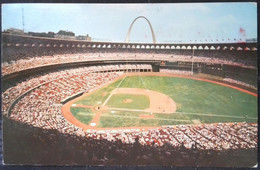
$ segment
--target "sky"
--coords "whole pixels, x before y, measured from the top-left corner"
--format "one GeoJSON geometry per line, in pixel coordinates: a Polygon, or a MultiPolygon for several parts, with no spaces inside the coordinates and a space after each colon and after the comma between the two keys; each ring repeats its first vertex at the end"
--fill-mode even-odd
{"type": "MultiPolygon", "coordinates": [[[[66,30],[74,32],[77,35],[89,35],[93,41],[101,41],[124,42],[129,28],[134,19],[139,16],[144,16],[149,20],[153,28],[156,38],[157,43],[203,43],[212,42],[212,43],[244,41],[249,38],[257,38],[257,4],[250,2],[235,2],[231,3],[196,3],[140,4],[51,4],[53,3],[45,4],[41,3],[35,4],[2,4],[2,31],[9,28],[14,28],[23,29],[22,10],[24,14],[24,32],[46,32],[51,31],[56,33],[60,30],[66,30]]],[[[133,25],[130,36],[130,42],[152,43],[152,34],[148,22],[142,18],[138,18],[133,25]]]]}

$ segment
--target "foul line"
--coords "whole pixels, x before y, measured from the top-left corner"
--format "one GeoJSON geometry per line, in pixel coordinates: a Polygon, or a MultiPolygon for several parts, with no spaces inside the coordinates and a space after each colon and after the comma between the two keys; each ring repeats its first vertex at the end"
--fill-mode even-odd
{"type": "MultiPolygon", "coordinates": [[[[238,118],[245,118],[245,117],[239,116],[235,116],[223,115],[209,114],[194,113],[179,112],[175,112],[175,113],[180,114],[186,114],[195,115],[208,116],[223,117],[238,118]]],[[[247,119],[258,119],[256,118],[255,118],[247,117],[247,119]]]]}
{"type": "MultiPolygon", "coordinates": [[[[190,120],[182,119],[170,119],[156,118],[152,118],[152,120],[160,120],[175,121],[190,122],[192,122],[190,120]]],[[[102,115],[102,117],[117,117],[130,118],[143,119],[141,117],[131,116],[127,116],[113,115],[102,115]]]]}
{"type": "Polygon", "coordinates": [[[118,88],[119,88],[119,87],[122,83],[126,77],[128,75],[125,75],[125,76],[119,83],[114,90],[111,91],[109,96],[108,97],[104,102],[102,105],[103,106],[107,105],[106,104],[112,96],[113,95],[113,91],[118,88]]]}
{"type": "MultiPolygon", "coordinates": [[[[241,118],[245,119],[245,117],[239,116],[235,116],[223,115],[209,114],[193,113],[179,112],[176,112],[172,113],[169,114],[185,114],[194,115],[207,116],[218,117],[222,117],[237,118],[241,118]]],[[[142,110],[134,109],[117,108],[116,108],[109,108],[109,110],[114,110],[123,111],[138,112],[143,112],[150,113],[151,111],[142,110]]],[[[257,118],[246,117],[248,118],[246,119],[256,119],[257,121],[257,118]]],[[[158,114],[160,114],[159,112],[158,114]]]]}

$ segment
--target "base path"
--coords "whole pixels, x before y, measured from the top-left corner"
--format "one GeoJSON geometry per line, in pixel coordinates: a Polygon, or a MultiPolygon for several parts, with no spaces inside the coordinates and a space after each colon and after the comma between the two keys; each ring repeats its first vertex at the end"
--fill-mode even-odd
{"type": "MultiPolygon", "coordinates": [[[[117,94],[122,94],[141,95],[145,95],[149,97],[150,103],[150,107],[144,110],[144,111],[148,112],[157,113],[174,113],[176,110],[176,104],[173,99],[166,95],[162,93],[155,91],[137,88],[115,88],[111,93],[112,95],[117,94]]],[[[130,110],[132,109],[127,109],[130,110]]]]}
{"type": "MultiPolygon", "coordinates": [[[[160,128],[158,127],[131,127],[103,128],[99,128],[96,126],[92,126],[82,123],[73,116],[70,110],[70,107],[74,107],[71,105],[77,101],[93,93],[94,91],[90,92],[92,93],[87,93],[75,99],[70,101],[62,106],[62,113],[65,118],[71,123],[85,130],[88,129],[102,130],[125,129],[137,129],[142,130],[154,128],[160,128]]],[[[174,77],[191,79],[208,82],[232,88],[240,91],[254,96],[257,97],[257,93],[251,92],[247,90],[231,85],[216,81],[203,78],[197,78],[189,76],[183,75],[172,74],[162,73],[155,73],[149,72],[151,73],[128,73],[127,76],[159,76],[174,77]]],[[[93,122],[98,124],[99,120],[100,117],[102,113],[100,112],[95,112],[96,114],[92,121],[93,122]]],[[[114,79],[113,82],[120,79],[125,78],[125,74],[114,79]]],[[[86,107],[88,108],[92,106],[84,106],[78,105],[78,107],[86,107]]],[[[100,88],[102,88],[108,86],[111,82],[100,88]]],[[[158,102],[158,98],[156,98],[156,102],[158,102]]]]}
{"type": "MultiPolygon", "coordinates": [[[[71,107],[77,107],[74,103],[78,100],[82,99],[84,96],[84,95],[80,97],[70,101],[62,106],[62,113],[63,115],[68,121],[76,126],[83,128],[85,130],[90,128],[90,126],[85,124],[81,122],[73,116],[73,115],[70,110],[71,107]]],[[[84,106],[84,108],[89,108],[89,106],[84,106]]],[[[82,107],[82,105],[79,106],[82,107]]]]}

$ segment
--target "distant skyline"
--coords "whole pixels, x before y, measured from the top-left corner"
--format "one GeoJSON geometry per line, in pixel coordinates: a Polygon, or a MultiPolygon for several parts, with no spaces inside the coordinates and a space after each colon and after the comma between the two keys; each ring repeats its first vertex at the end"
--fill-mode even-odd
{"type": "MultiPolygon", "coordinates": [[[[87,35],[91,36],[93,41],[103,41],[124,42],[130,25],[135,18],[139,16],[145,16],[151,23],[156,37],[157,43],[163,43],[190,42],[194,43],[215,42],[231,42],[244,41],[251,38],[257,38],[257,4],[250,2],[235,2],[231,3],[198,3],[138,4],[41,4],[2,4],[2,31],[11,28],[23,29],[22,18],[22,8],[24,12],[24,28],[25,32],[47,32],[51,31],[56,33],[60,30],[66,30],[74,32],[77,35],[87,35]]],[[[148,23],[143,19],[138,19],[133,26],[130,38],[130,42],[137,42],[152,43],[152,35],[148,23]]]]}

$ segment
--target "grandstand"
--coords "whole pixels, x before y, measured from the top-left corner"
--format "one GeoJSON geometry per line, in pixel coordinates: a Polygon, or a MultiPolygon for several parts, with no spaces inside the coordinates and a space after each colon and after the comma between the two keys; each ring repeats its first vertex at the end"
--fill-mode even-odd
{"type": "MultiPolygon", "coordinates": [[[[87,115],[80,123],[70,120],[77,118],[64,115],[63,107],[71,103],[69,110],[73,111],[72,102],[79,97],[93,95],[101,89],[122,85],[130,77],[139,76],[138,80],[147,91],[150,85],[144,84],[149,81],[142,77],[155,76],[184,77],[190,80],[201,80],[218,84],[225,84],[225,88],[235,89],[246,94],[255,102],[257,94],[257,43],[253,42],[245,43],[193,44],[156,44],[101,42],[66,40],[6,34],[2,35],[2,106],[4,133],[4,150],[5,164],[16,164],[93,165],[147,165],[192,166],[229,166],[243,167],[254,166],[257,162],[257,116],[255,112],[257,105],[253,105],[255,117],[248,115],[244,117],[239,113],[230,121],[227,117],[232,115],[225,115],[228,122],[201,122],[196,119],[186,119],[182,121],[178,120],[173,124],[163,124],[150,125],[156,113],[147,118],[139,118],[142,122],[148,121],[149,126],[132,125],[116,126],[102,124],[101,120],[104,119],[102,109],[95,112],[84,108],[87,115]],[[94,119],[100,115],[100,122],[94,119]],[[98,126],[90,126],[95,122],[98,126]]],[[[118,116],[112,118],[119,120],[118,116]]],[[[135,100],[134,96],[131,100],[135,100]]]]}

